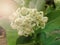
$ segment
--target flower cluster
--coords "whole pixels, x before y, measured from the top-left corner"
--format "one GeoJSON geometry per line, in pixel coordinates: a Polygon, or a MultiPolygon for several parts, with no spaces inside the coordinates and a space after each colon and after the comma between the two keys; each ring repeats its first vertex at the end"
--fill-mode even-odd
{"type": "Polygon", "coordinates": [[[18,34],[21,36],[27,36],[33,34],[31,33],[35,33],[33,32],[39,28],[44,29],[46,23],[48,19],[47,17],[44,17],[44,13],[42,11],[38,12],[37,9],[31,9],[24,7],[21,8],[19,8],[15,11],[17,12],[13,12],[15,13],[11,16],[10,17],[11,22],[11,26],[13,29],[17,29],[18,30],[18,34]]]}

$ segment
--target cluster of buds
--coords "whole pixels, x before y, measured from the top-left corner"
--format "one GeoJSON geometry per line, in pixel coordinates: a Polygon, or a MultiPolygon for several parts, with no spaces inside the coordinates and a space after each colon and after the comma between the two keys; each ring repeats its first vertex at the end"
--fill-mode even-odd
{"type": "Polygon", "coordinates": [[[18,34],[21,36],[26,36],[30,35],[36,31],[34,30],[37,30],[39,28],[44,29],[45,27],[46,21],[47,23],[48,18],[44,16],[44,13],[42,11],[38,12],[37,9],[29,9],[31,8],[21,7],[23,8],[19,8],[15,11],[17,12],[14,12],[12,16],[10,16],[11,23],[11,27],[14,29],[18,30],[18,34]]]}

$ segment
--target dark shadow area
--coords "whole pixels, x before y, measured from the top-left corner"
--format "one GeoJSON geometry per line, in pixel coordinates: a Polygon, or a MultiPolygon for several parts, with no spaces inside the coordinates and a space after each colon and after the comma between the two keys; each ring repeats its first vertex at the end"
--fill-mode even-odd
{"type": "Polygon", "coordinates": [[[53,5],[52,6],[55,10],[56,8],[56,6],[54,0],[44,0],[46,1],[46,5],[45,8],[47,8],[47,4],[49,6],[53,5]]]}
{"type": "Polygon", "coordinates": [[[4,28],[0,26],[0,38],[6,37],[6,32],[4,28]]]}
{"type": "Polygon", "coordinates": [[[16,41],[16,45],[23,44],[27,44],[32,42],[33,40],[33,35],[31,36],[27,36],[29,37],[22,36],[18,37],[16,41]]]}

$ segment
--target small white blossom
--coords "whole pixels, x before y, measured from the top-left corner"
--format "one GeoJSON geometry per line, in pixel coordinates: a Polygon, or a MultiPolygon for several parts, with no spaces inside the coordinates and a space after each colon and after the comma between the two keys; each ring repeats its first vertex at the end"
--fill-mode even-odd
{"type": "Polygon", "coordinates": [[[18,31],[18,35],[23,36],[27,36],[33,34],[31,33],[35,33],[33,32],[39,28],[44,29],[45,27],[45,25],[48,19],[47,17],[44,17],[44,13],[42,11],[38,12],[37,9],[31,9],[24,7],[20,8],[19,7],[15,13],[14,11],[14,14],[10,17],[11,19],[11,26],[13,29],[17,29],[18,31]]]}

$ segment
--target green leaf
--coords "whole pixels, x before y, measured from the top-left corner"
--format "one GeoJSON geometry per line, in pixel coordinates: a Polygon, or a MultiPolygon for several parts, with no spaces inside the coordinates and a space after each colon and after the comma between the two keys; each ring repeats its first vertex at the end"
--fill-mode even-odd
{"type": "MultiPolygon", "coordinates": [[[[43,45],[60,45],[60,43],[59,43],[60,41],[59,40],[60,40],[60,10],[55,10],[54,12],[49,13],[49,15],[47,15],[49,17],[49,20],[46,26],[45,29],[42,30],[42,32],[44,31],[46,33],[46,39],[42,42],[43,43],[43,45]],[[45,42],[45,43],[44,43],[45,42]]],[[[43,39],[40,39],[43,40],[44,38],[41,36],[41,38],[43,38],[43,39]]],[[[43,33],[42,33],[43,34],[43,33]]]]}
{"type": "Polygon", "coordinates": [[[18,36],[16,43],[17,45],[20,44],[27,44],[33,42],[33,36],[27,36],[29,37],[21,36],[19,38],[18,36]]]}

